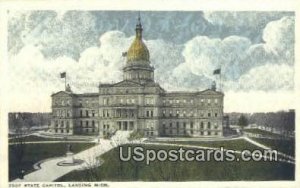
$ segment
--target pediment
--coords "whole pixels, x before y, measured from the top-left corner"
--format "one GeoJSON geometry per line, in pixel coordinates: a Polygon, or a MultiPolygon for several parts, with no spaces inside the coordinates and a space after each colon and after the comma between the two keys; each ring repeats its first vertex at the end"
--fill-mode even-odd
{"type": "Polygon", "coordinates": [[[115,87],[137,87],[142,86],[140,84],[135,82],[129,81],[122,81],[113,85],[115,87]]]}
{"type": "Polygon", "coordinates": [[[53,97],[69,97],[73,95],[72,93],[64,91],[60,91],[51,95],[53,97]]]}
{"type": "Polygon", "coordinates": [[[210,89],[206,89],[208,90],[201,91],[200,94],[205,95],[218,95],[223,94],[221,92],[212,90],[210,89]]]}

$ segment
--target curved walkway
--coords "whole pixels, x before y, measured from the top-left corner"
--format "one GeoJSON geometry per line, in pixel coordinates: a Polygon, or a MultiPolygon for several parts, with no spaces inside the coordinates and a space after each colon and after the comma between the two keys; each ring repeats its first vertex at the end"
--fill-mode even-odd
{"type": "MultiPolygon", "coordinates": [[[[58,166],[57,163],[67,158],[61,157],[55,158],[47,160],[39,164],[40,169],[28,174],[24,176],[24,179],[17,179],[13,182],[51,182],[74,170],[77,170],[93,168],[100,165],[99,161],[97,158],[103,154],[117,146],[128,142],[128,138],[131,132],[129,131],[121,131],[123,132],[118,132],[113,136],[111,140],[100,139],[98,144],[93,147],[76,154],[73,157],[76,159],[84,160],[85,162],[83,164],[76,166],[58,166]]],[[[52,143],[57,141],[48,141],[52,143]]]]}

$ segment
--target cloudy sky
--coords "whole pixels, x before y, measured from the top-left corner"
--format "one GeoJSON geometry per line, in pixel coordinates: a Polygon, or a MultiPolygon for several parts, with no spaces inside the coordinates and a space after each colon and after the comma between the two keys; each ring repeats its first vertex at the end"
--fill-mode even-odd
{"type": "MultiPolygon", "coordinates": [[[[155,68],[155,78],[166,90],[202,90],[210,87],[211,83],[215,78],[212,73],[215,68],[222,68],[222,83],[225,94],[225,112],[240,111],[244,112],[271,111],[293,108],[294,74],[294,12],[174,12],[141,12],[142,22],[144,29],[144,40],[149,49],[151,61],[155,68]]],[[[9,15],[8,28],[8,48],[9,52],[8,75],[9,85],[9,91],[10,111],[50,111],[50,95],[55,92],[64,89],[64,80],[59,77],[60,72],[66,71],[72,90],[78,93],[87,92],[97,92],[97,85],[101,82],[116,82],[121,80],[122,76],[121,69],[124,65],[125,61],[121,54],[128,49],[134,37],[136,20],[138,13],[133,11],[29,11],[25,12],[11,11],[9,15]]]]}

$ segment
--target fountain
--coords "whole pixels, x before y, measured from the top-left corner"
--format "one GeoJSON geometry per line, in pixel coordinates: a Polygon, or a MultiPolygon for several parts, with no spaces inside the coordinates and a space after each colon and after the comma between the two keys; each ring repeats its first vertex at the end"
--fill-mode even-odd
{"type": "Polygon", "coordinates": [[[72,146],[71,144],[67,144],[67,150],[65,160],[61,161],[56,164],[59,166],[73,166],[82,164],[85,161],[78,159],[74,159],[74,153],[72,151],[72,146]]]}

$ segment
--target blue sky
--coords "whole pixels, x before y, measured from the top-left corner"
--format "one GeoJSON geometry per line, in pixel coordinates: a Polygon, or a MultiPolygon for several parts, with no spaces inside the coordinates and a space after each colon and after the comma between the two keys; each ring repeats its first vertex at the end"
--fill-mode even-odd
{"type": "MultiPolygon", "coordinates": [[[[292,92],[294,87],[294,13],[290,12],[181,12],[177,11],[159,12],[147,12],[141,11],[142,22],[144,29],[144,40],[149,49],[151,61],[156,69],[155,80],[168,90],[202,90],[210,87],[211,82],[215,79],[212,75],[213,69],[222,68],[223,90],[228,93],[249,92],[263,92],[267,94],[277,92],[292,92]]],[[[10,60],[10,78],[13,83],[21,79],[23,84],[18,86],[14,85],[11,91],[33,92],[30,88],[48,87],[36,91],[41,99],[64,87],[59,77],[59,72],[66,71],[68,75],[68,80],[75,92],[97,92],[97,86],[99,82],[116,82],[121,80],[122,76],[121,69],[126,60],[120,55],[127,50],[134,36],[134,30],[138,13],[134,11],[35,11],[16,12],[11,11],[9,15],[8,28],[8,45],[10,60]]]]}

